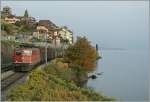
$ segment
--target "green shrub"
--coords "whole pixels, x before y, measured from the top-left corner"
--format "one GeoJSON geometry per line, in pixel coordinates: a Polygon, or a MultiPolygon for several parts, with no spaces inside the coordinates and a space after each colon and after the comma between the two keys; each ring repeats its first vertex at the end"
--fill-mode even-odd
{"type": "Polygon", "coordinates": [[[54,75],[59,77],[64,80],[71,81],[71,77],[73,74],[72,70],[69,68],[67,69],[58,67],[58,65],[52,63],[50,64],[44,69],[46,73],[50,75],[54,75]]]}

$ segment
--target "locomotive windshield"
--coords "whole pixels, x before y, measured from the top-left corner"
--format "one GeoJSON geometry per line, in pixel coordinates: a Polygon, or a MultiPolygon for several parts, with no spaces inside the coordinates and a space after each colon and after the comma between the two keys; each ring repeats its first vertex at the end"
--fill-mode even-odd
{"type": "Polygon", "coordinates": [[[29,56],[32,55],[32,50],[18,50],[17,52],[16,50],[16,55],[25,55],[29,56]]]}
{"type": "Polygon", "coordinates": [[[16,51],[16,55],[21,55],[23,53],[20,51],[16,51]]]}
{"type": "Polygon", "coordinates": [[[22,55],[31,55],[32,54],[32,50],[23,50],[22,53],[22,55]]]}

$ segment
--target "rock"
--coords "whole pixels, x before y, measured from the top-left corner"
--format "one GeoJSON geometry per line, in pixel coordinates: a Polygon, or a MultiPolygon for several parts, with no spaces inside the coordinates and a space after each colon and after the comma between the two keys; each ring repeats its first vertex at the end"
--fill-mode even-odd
{"type": "Polygon", "coordinates": [[[99,60],[97,59],[103,59],[101,58],[103,57],[99,56],[95,59],[99,60]]]}
{"type": "Polygon", "coordinates": [[[98,77],[96,75],[93,75],[89,76],[89,78],[96,79],[98,77]]]}

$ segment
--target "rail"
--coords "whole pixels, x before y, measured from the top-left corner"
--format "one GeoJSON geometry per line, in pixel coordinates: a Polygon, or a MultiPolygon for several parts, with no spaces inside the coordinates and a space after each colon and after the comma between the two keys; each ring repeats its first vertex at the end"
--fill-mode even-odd
{"type": "Polygon", "coordinates": [[[25,73],[15,73],[11,75],[10,76],[5,78],[6,79],[1,80],[1,89],[2,91],[6,89],[11,85],[20,79],[27,74],[25,73]]]}
{"type": "Polygon", "coordinates": [[[2,64],[1,69],[1,71],[2,73],[8,71],[9,70],[13,70],[14,67],[12,63],[8,63],[10,64],[2,64]]]}

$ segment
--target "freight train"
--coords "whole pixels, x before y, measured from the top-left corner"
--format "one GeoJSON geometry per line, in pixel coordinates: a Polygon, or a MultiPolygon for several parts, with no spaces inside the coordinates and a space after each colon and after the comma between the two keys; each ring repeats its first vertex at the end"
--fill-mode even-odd
{"type": "Polygon", "coordinates": [[[12,58],[13,52],[15,47],[14,46],[14,45],[9,44],[11,43],[7,43],[3,41],[1,41],[1,70],[7,70],[6,67],[12,65],[12,61],[13,63],[12,58]]]}
{"type": "MultiPolygon", "coordinates": [[[[14,49],[13,58],[13,63],[15,68],[13,69],[16,71],[29,71],[31,70],[36,66],[40,64],[45,62],[46,58],[45,60],[45,54],[46,52],[45,47],[30,45],[22,45],[18,48],[16,48],[14,49]]],[[[47,50],[47,59],[48,61],[52,59],[53,57],[54,59],[54,50],[52,48],[48,47],[47,50]]]]}

